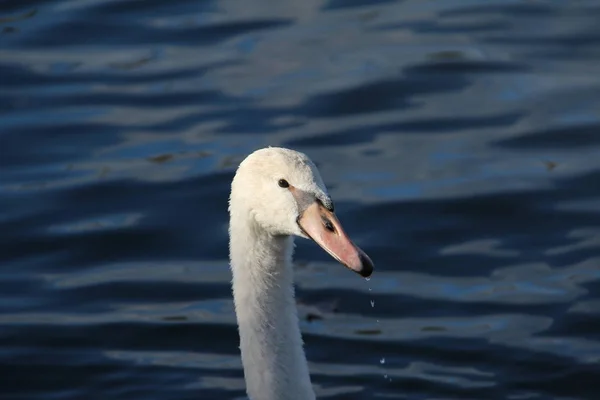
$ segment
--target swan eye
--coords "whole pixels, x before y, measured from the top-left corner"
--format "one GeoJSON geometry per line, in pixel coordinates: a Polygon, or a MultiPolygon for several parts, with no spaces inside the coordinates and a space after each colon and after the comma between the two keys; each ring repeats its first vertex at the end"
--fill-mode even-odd
{"type": "Polygon", "coordinates": [[[278,185],[282,188],[287,188],[289,187],[289,183],[285,179],[281,179],[278,181],[278,185]]]}

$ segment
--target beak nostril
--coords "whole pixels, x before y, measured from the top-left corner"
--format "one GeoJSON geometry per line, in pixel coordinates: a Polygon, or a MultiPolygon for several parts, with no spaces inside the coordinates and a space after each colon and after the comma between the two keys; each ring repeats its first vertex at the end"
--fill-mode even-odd
{"type": "Polygon", "coordinates": [[[332,223],[329,219],[323,217],[322,219],[323,221],[324,227],[329,231],[335,233],[335,228],[332,223]]]}

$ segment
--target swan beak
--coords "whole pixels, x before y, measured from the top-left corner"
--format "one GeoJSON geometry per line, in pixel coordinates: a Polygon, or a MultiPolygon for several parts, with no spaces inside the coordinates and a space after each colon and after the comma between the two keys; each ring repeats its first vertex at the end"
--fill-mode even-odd
{"type": "Polygon", "coordinates": [[[370,258],[357,246],[353,243],[344,231],[339,221],[333,212],[324,207],[320,202],[314,202],[302,213],[298,219],[298,224],[304,233],[313,240],[333,257],[345,266],[364,277],[368,277],[372,274],[374,266],[370,258]]]}

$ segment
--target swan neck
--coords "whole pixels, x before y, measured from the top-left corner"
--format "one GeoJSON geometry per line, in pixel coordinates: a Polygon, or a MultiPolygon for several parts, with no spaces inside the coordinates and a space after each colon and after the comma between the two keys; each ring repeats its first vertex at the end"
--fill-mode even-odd
{"type": "Polygon", "coordinates": [[[248,396],[253,400],[271,400],[282,399],[313,400],[315,396],[311,383],[300,331],[294,295],[292,257],[294,244],[292,237],[270,235],[254,223],[237,219],[232,217],[230,224],[230,259],[233,276],[232,284],[235,308],[240,338],[240,347],[248,396]]]}

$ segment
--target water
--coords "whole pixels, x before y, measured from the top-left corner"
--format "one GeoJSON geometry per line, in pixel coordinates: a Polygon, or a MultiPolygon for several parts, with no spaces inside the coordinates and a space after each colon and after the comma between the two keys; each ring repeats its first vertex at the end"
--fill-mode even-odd
{"type": "Polygon", "coordinates": [[[346,230],[374,261],[377,269],[369,283],[338,265],[314,244],[299,240],[296,254],[299,310],[313,381],[321,399],[598,399],[600,368],[600,187],[600,7],[593,1],[279,1],[134,1],[109,0],[7,1],[0,3],[0,399],[240,399],[245,395],[227,265],[227,195],[236,164],[249,152],[264,145],[282,145],[304,151],[318,164],[346,230]]]}

